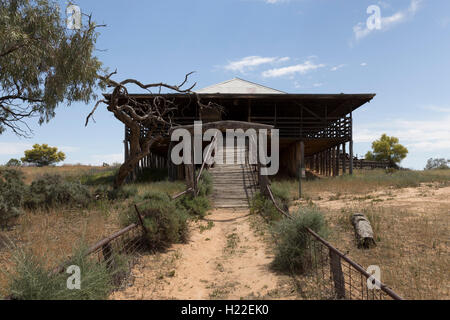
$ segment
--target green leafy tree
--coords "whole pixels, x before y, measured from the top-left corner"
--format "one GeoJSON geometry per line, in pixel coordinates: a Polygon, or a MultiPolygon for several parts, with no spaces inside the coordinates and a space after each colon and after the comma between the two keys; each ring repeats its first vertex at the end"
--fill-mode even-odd
{"type": "Polygon", "coordinates": [[[21,161],[17,159],[13,158],[9,160],[6,164],[7,167],[17,167],[21,166],[21,161]]]}
{"type": "Polygon", "coordinates": [[[57,3],[51,0],[0,0],[0,134],[8,129],[20,136],[29,136],[32,132],[26,122],[29,117],[39,117],[39,124],[47,122],[55,116],[55,110],[58,105],[63,102],[68,105],[76,101],[88,102],[95,97],[94,90],[99,85],[104,88],[97,80],[97,75],[101,68],[101,63],[94,55],[96,41],[98,34],[97,25],[84,15],[81,28],[72,30],[67,28],[65,18],[61,13],[66,11],[60,9],[57,3]]]}
{"type": "Polygon", "coordinates": [[[38,145],[40,144],[34,144],[33,149],[25,151],[25,157],[21,158],[22,162],[32,163],[38,166],[46,166],[65,160],[65,155],[63,152],[59,151],[57,147],[50,147],[46,144],[38,145]]]}
{"type": "Polygon", "coordinates": [[[396,165],[402,161],[407,156],[408,152],[407,148],[400,144],[398,138],[394,137],[390,137],[385,134],[383,134],[380,139],[377,140],[372,143],[372,151],[367,152],[365,156],[365,160],[373,160],[378,161],[387,160],[392,165],[396,165]]]}
{"type": "Polygon", "coordinates": [[[428,159],[425,169],[425,170],[442,169],[450,169],[449,165],[450,163],[450,159],[448,160],[447,160],[443,158],[437,158],[435,159],[432,158],[428,159]]]}

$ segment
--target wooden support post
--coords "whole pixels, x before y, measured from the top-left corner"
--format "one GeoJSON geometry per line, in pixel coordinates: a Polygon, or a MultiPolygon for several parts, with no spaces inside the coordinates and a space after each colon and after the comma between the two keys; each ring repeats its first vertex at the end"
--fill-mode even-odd
{"type": "Polygon", "coordinates": [[[112,252],[112,248],[110,244],[110,241],[102,246],[102,252],[105,263],[106,261],[107,269],[112,270],[114,266],[114,258],[112,252]]]}
{"type": "Polygon", "coordinates": [[[338,299],[344,299],[345,297],[345,285],[344,276],[342,270],[341,260],[340,256],[333,251],[329,249],[330,265],[330,270],[332,275],[336,297],[338,299]]]}
{"type": "Polygon", "coordinates": [[[299,199],[302,198],[302,179],[305,178],[305,166],[304,147],[304,142],[302,141],[300,141],[300,155],[299,174],[299,199]]]}
{"type": "Polygon", "coordinates": [[[350,136],[349,147],[350,159],[350,163],[349,174],[352,175],[353,173],[353,145],[352,128],[352,113],[350,113],[350,136]]]}
{"type": "Polygon", "coordinates": [[[346,146],[345,141],[342,145],[342,158],[341,156],[342,160],[342,167],[343,175],[347,174],[346,173],[346,146]]]}
{"type": "Polygon", "coordinates": [[[335,164],[336,162],[336,176],[339,176],[340,168],[340,162],[339,164],[340,156],[340,146],[339,143],[336,147],[335,164]]]}
{"type": "Polygon", "coordinates": [[[331,176],[331,169],[332,171],[331,162],[331,149],[328,149],[327,152],[328,153],[327,158],[328,172],[328,176],[331,176]]]}

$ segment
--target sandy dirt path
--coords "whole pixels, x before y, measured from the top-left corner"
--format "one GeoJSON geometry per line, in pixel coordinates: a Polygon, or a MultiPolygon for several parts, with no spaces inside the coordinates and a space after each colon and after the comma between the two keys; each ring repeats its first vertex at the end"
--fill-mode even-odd
{"type": "Polygon", "coordinates": [[[269,267],[273,257],[264,235],[265,229],[260,227],[263,222],[256,217],[249,215],[248,210],[216,209],[203,220],[190,223],[191,235],[188,244],[176,244],[166,253],[144,256],[132,271],[133,282],[130,286],[112,294],[111,299],[265,299],[294,299],[298,298],[290,277],[273,273],[269,267]]]}

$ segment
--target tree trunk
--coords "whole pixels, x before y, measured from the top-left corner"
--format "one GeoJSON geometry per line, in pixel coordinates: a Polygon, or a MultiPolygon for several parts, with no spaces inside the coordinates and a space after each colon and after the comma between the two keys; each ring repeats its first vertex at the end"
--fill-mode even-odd
{"type": "Polygon", "coordinates": [[[370,248],[376,246],[375,240],[373,238],[373,230],[369,221],[364,214],[360,213],[356,213],[352,215],[351,221],[355,229],[355,236],[356,234],[358,248],[370,248]]]}
{"type": "MultiPolygon", "coordinates": [[[[127,161],[124,162],[120,167],[115,179],[114,184],[114,189],[120,188],[124,183],[128,175],[133,172],[134,169],[139,162],[150,153],[150,148],[153,143],[155,139],[146,140],[141,144],[139,138],[141,136],[134,137],[132,130],[130,141],[130,153],[127,161]]],[[[137,134],[135,135],[140,134],[140,130],[137,134]]]]}

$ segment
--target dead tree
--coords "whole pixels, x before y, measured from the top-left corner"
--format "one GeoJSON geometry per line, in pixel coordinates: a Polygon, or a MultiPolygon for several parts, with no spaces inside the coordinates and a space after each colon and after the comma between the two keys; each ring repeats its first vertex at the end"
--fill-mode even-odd
{"type": "Polygon", "coordinates": [[[356,213],[352,215],[351,220],[355,230],[355,234],[357,241],[358,248],[370,248],[376,246],[373,234],[373,230],[370,222],[364,214],[360,213],[356,213]]]}
{"type": "Polygon", "coordinates": [[[210,102],[206,104],[201,103],[200,97],[192,90],[196,84],[195,82],[190,88],[183,89],[188,80],[188,78],[193,72],[187,74],[183,82],[179,85],[171,85],[164,83],[156,83],[144,84],[134,79],[128,79],[118,82],[111,79],[112,75],[116,74],[116,71],[106,76],[99,76],[100,80],[108,87],[113,88],[111,95],[108,100],[99,100],[94,107],[86,119],[86,126],[97,108],[101,104],[107,104],[107,110],[113,113],[114,117],[126,125],[129,129],[130,155],[121,166],[116,176],[114,183],[114,188],[120,187],[125,181],[127,177],[144,157],[148,155],[153,144],[158,141],[164,138],[172,126],[177,125],[172,122],[173,114],[178,108],[174,101],[167,98],[159,94],[163,88],[182,94],[192,95],[201,109],[208,108],[213,108],[222,109],[219,105],[210,102]],[[151,93],[151,89],[157,89],[159,93],[153,97],[150,101],[138,101],[129,95],[127,86],[134,85],[151,93]],[[142,136],[141,128],[147,128],[147,132],[142,136]]]}

